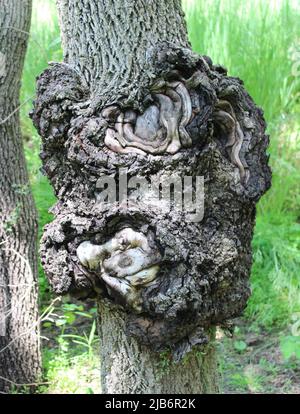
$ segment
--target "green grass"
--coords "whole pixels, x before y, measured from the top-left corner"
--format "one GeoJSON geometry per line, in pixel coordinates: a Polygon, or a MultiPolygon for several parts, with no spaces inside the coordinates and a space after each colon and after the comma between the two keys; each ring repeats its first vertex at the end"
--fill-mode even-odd
{"type": "MultiPolygon", "coordinates": [[[[27,53],[23,75],[23,82],[21,94],[21,101],[25,103],[28,99],[30,101],[23,106],[21,112],[23,123],[23,130],[26,137],[32,137],[34,133],[30,119],[28,118],[28,114],[32,107],[32,101],[29,99],[35,95],[35,86],[36,78],[47,66],[49,61],[58,61],[62,60],[62,55],[58,21],[55,4],[55,0],[33,0],[33,10],[30,35],[27,53]]],[[[37,147],[38,142],[36,139],[33,147],[37,147]]]]}
{"type": "Polygon", "coordinates": [[[290,55],[293,48],[297,46],[300,36],[300,27],[299,23],[300,9],[296,12],[291,6],[292,2],[287,0],[254,0],[250,1],[238,0],[183,0],[188,23],[189,36],[195,51],[209,55],[215,63],[221,64],[228,68],[230,75],[239,77],[245,81],[246,87],[258,105],[263,107],[268,121],[272,121],[284,111],[292,109],[295,103],[296,93],[299,89],[300,80],[292,76],[292,62],[290,55]],[[272,4],[277,4],[276,8],[272,8],[272,4]]]}
{"type": "MultiPolygon", "coordinates": [[[[99,372],[98,339],[95,332],[95,322],[93,322],[91,330],[88,335],[83,330],[83,333],[75,335],[76,329],[70,324],[70,329],[73,334],[64,334],[65,326],[59,331],[57,326],[55,331],[52,326],[50,333],[56,335],[55,342],[55,346],[49,347],[43,347],[43,360],[44,382],[48,383],[39,387],[39,393],[56,394],[98,394],[101,392],[100,387],[99,372]]],[[[47,334],[47,328],[44,332],[47,334]]]]}
{"type": "MultiPolygon", "coordinates": [[[[263,108],[269,126],[268,130],[271,136],[270,161],[273,171],[273,184],[271,189],[259,203],[256,229],[253,242],[254,260],[251,279],[253,292],[245,313],[248,323],[255,328],[260,326],[269,329],[286,327],[300,315],[300,160],[300,76],[294,76],[292,69],[295,64],[293,50],[300,50],[300,3],[293,0],[255,0],[251,1],[239,0],[183,0],[184,8],[186,12],[189,34],[194,50],[210,56],[215,63],[219,63],[228,68],[230,75],[237,76],[244,80],[246,87],[258,105],[263,108]]],[[[47,65],[47,61],[62,60],[57,17],[54,0],[33,0],[34,9],[32,27],[24,73],[21,99],[23,103],[34,95],[35,79],[47,65]]],[[[33,190],[39,213],[40,235],[44,225],[52,219],[47,209],[56,202],[52,190],[46,178],[39,173],[40,161],[38,156],[40,140],[27,115],[31,108],[30,101],[22,107],[21,115],[26,155],[33,190]]],[[[61,345],[54,351],[47,351],[48,379],[55,383],[63,373],[60,369],[60,363],[74,375],[80,374],[84,359],[67,360],[61,345]]],[[[40,268],[40,276],[42,299],[48,301],[47,286],[43,273],[40,268]]],[[[244,376],[232,378],[237,387],[245,387],[246,381],[244,376]]],[[[76,384],[72,383],[68,386],[76,393],[76,384]]],[[[66,391],[62,381],[57,388],[66,391]]],[[[260,389],[259,378],[253,386],[260,389]]],[[[253,373],[249,372],[248,376],[252,382],[253,373]]]]}
{"type": "Polygon", "coordinates": [[[52,216],[48,212],[48,208],[55,203],[55,198],[47,179],[41,174],[40,170],[41,162],[39,158],[40,144],[40,138],[33,126],[31,120],[28,115],[32,108],[32,104],[35,94],[36,78],[47,66],[49,61],[62,61],[62,55],[57,14],[54,0],[33,0],[33,11],[30,36],[23,74],[21,94],[21,102],[26,102],[21,109],[21,116],[22,128],[25,144],[25,153],[34,194],[39,213],[40,223],[40,227],[43,227],[46,223],[50,221],[52,216]]]}
{"type": "MultiPolygon", "coordinates": [[[[51,221],[52,217],[48,210],[55,202],[55,197],[52,189],[47,179],[40,173],[41,162],[39,158],[40,144],[40,139],[28,115],[32,108],[32,104],[35,94],[36,77],[47,67],[49,61],[58,61],[62,60],[62,55],[57,14],[54,0],[33,0],[33,11],[31,29],[22,82],[21,101],[26,103],[21,107],[21,114],[22,132],[24,137],[25,147],[25,151],[31,184],[37,207],[39,216],[39,237],[41,236],[44,225],[51,221]]],[[[49,298],[48,291],[48,285],[43,272],[41,265],[39,265],[40,295],[43,301],[49,298]]]]}

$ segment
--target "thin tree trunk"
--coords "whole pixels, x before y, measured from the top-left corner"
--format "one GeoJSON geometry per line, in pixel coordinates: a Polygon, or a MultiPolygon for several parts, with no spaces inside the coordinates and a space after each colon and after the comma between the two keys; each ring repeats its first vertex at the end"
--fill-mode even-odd
{"type": "MultiPolygon", "coordinates": [[[[65,61],[83,75],[88,87],[92,92],[91,107],[101,106],[116,102],[121,97],[134,106],[138,100],[140,94],[153,80],[153,68],[148,65],[148,54],[160,42],[171,42],[181,47],[189,47],[189,43],[183,14],[179,0],[153,0],[149,1],[139,0],[71,0],[57,0],[59,12],[65,61]]],[[[188,357],[178,364],[165,365],[161,355],[139,345],[136,341],[125,334],[125,314],[99,301],[99,318],[101,370],[103,393],[212,393],[217,392],[216,356],[213,344],[209,344],[201,356],[195,351],[190,353],[188,357]]]]}
{"type": "Polygon", "coordinates": [[[41,368],[38,317],[37,255],[37,215],[32,195],[30,189],[23,150],[18,107],[22,72],[27,45],[31,14],[31,0],[1,0],[0,21],[0,167],[0,218],[0,325],[0,392],[7,392],[17,384],[27,384],[36,382],[39,378],[41,368]]]}

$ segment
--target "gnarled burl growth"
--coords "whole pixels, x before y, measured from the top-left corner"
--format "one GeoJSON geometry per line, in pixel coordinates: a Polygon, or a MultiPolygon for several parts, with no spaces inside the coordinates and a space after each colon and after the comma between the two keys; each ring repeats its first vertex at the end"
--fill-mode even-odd
{"type": "Polygon", "coordinates": [[[112,296],[116,295],[123,299],[123,303],[131,308],[138,313],[142,311],[141,304],[141,289],[150,286],[155,279],[159,270],[159,264],[162,258],[158,249],[153,246],[150,248],[148,238],[141,233],[137,232],[130,228],[126,228],[116,233],[113,238],[101,245],[93,244],[89,241],[82,242],[77,249],[77,255],[79,260],[82,265],[95,274],[105,282],[108,293],[112,296]]]}
{"type": "Polygon", "coordinates": [[[82,299],[93,297],[122,309],[126,320],[126,334],[137,339],[139,343],[156,350],[170,349],[180,359],[193,345],[207,342],[206,331],[212,326],[225,324],[244,310],[250,293],[249,281],[252,259],[251,242],[255,220],[255,204],[269,187],[271,177],[266,150],[268,143],[262,111],[256,106],[239,79],[227,76],[226,69],[214,65],[208,57],[202,57],[184,48],[168,43],[160,43],[148,54],[154,57],[146,63],[151,66],[151,80],[138,90],[131,90],[130,99],[125,89],[113,90],[101,107],[101,96],[95,97],[94,83],[89,84],[78,68],[63,64],[52,64],[39,78],[33,120],[42,138],[42,153],[43,169],[53,186],[59,201],[53,209],[55,220],[46,226],[42,240],[41,253],[42,263],[53,290],[58,294],[71,294],[82,299]],[[184,181],[185,177],[204,177],[204,214],[201,222],[191,222],[186,218],[190,211],[167,210],[165,203],[150,204],[144,196],[138,203],[110,200],[110,204],[99,202],[100,181],[105,177],[115,184],[115,191],[121,187],[120,169],[125,167],[128,173],[127,179],[139,177],[157,184],[162,179],[172,182],[175,174],[184,181]]]}
{"type": "Polygon", "coordinates": [[[214,119],[215,123],[219,125],[224,133],[227,134],[226,150],[227,150],[231,161],[239,170],[240,175],[242,182],[247,182],[249,172],[247,168],[246,161],[244,166],[239,156],[239,155],[244,139],[244,135],[240,125],[237,119],[231,104],[227,101],[223,100],[219,100],[216,105],[214,115],[214,119]]]}
{"type": "MultiPolygon", "coordinates": [[[[180,80],[170,82],[159,79],[151,88],[152,93],[145,98],[145,102],[152,102],[142,115],[133,110],[129,110],[121,111],[115,106],[106,107],[102,112],[102,116],[110,123],[115,125],[107,129],[104,141],[108,148],[116,152],[123,153],[128,153],[132,152],[139,153],[161,154],[166,153],[174,154],[182,148],[187,148],[192,146],[192,140],[186,129],[193,117],[193,111],[190,93],[186,86],[191,84],[192,79],[185,80],[181,77],[180,80]]],[[[193,76],[193,87],[195,88],[200,84],[195,81],[196,76],[193,76]]],[[[201,108],[195,107],[194,112],[199,112],[201,108]]]]}

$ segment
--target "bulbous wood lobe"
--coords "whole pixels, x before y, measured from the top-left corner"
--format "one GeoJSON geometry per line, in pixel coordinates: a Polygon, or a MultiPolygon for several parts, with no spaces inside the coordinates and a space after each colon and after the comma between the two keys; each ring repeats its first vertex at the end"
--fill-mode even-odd
{"type": "Polygon", "coordinates": [[[129,107],[122,100],[96,110],[91,108],[89,92],[80,74],[68,65],[54,64],[38,80],[38,94],[33,119],[43,138],[43,165],[60,199],[55,209],[56,220],[47,227],[43,239],[42,260],[54,290],[58,293],[71,293],[83,298],[92,295],[102,296],[124,307],[128,318],[127,332],[145,344],[159,350],[171,346],[175,352],[185,348],[186,338],[198,338],[200,342],[208,342],[204,330],[213,325],[223,323],[242,312],[249,296],[249,277],[251,265],[251,239],[254,225],[255,203],[270,185],[270,175],[265,150],[268,140],[261,111],[256,107],[238,79],[229,77],[208,60],[176,45],[161,43],[154,54],[165,60],[155,62],[156,77],[137,107],[129,107]],[[200,222],[188,222],[186,211],[176,209],[183,202],[174,199],[171,216],[164,201],[152,202],[147,182],[162,183],[163,187],[175,181],[175,175],[180,181],[177,193],[182,196],[180,188],[184,177],[204,177],[204,189],[205,209],[200,222]],[[146,180],[139,196],[120,199],[124,184],[120,172],[126,164],[127,181],[146,180]],[[135,247],[118,246],[118,240],[123,237],[135,242],[135,247]],[[145,249],[137,244],[143,239],[145,243],[150,232],[153,246],[145,249]],[[111,186],[106,192],[109,202],[104,202],[102,191],[105,179],[111,186]]]}

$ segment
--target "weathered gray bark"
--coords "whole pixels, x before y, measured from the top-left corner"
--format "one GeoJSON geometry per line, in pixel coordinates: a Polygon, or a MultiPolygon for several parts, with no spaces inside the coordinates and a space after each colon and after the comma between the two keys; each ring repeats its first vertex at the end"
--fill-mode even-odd
{"type": "Polygon", "coordinates": [[[64,60],[79,71],[84,77],[92,92],[92,106],[106,103],[121,96],[133,105],[138,103],[136,94],[142,95],[143,91],[153,80],[153,69],[150,57],[151,51],[158,43],[166,41],[185,47],[189,45],[183,14],[179,0],[158,1],[130,0],[87,1],[77,0],[71,2],[67,0],[57,0],[58,5],[64,53],[64,60]]]}
{"type": "MultiPolygon", "coordinates": [[[[71,2],[64,0],[58,2],[65,61],[81,73],[85,79],[89,88],[93,92],[90,99],[89,107],[94,108],[116,102],[120,97],[132,106],[139,105],[139,98],[150,84],[155,76],[149,55],[160,42],[168,41],[180,47],[188,47],[189,43],[183,14],[179,0],[161,1],[147,1],[139,0],[123,2],[118,0],[102,1],[77,1],[71,2]]],[[[103,392],[114,393],[190,393],[217,392],[216,369],[216,358],[213,345],[209,345],[209,351],[204,363],[202,357],[190,356],[189,363],[181,362],[176,364],[174,377],[174,367],[165,369],[167,371],[160,375],[159,355],[144,347],[141,347],[135,339],[126,337],[126,319],[121,310],[117,311],[114,306],[106,305],[100,303],[99,328],[101,335],[100,354],[102,386],[103,392]]]]}
{"type": "Polygon", "coordinates": [[[146,346],[142,346],[138,341],[127,335],[126,318],[122,310],[112,306],[104,301],[99,301],[99,329],[101,348],[101,384],[103,393],[154,394],[196,394],[217,393],[219,381],[217,367],[216,351],[214,341],[214,329],[211,333],[211,343],[201,349],[195,349],[187,354],[180,362],[173,362],[172,352],[154,352],[146,346]]]}
{"type": "Polygon", "coordinates": [[[99,304],[99,329],[101,341],[102,384],[104,392],[210,393],[217,391],[215,350],[212,331],[216,325],[226,325],[229,319],[240,314],[244,308],[250,293],[251,241],[255,219],[255,203],[270,185],[270,172],[265,151],[268,143],[262,111],[256,107],[239,79],[229,77],[223,67],[213,65],[209,58],[194,54],[189,47],[180,1],[108,0],[78,1],[58,0],[65,57],[65,64],[53,64],[39,78],[33,120],[43,140],[42,160],[45,172],[50,179],[59,200],[53,211],[57,218],[45,229],[41,251],[42,262],[54,291],[59,294],[71,293],[81,298],[96,296],[99,304]],[[164,203],[149,202],[148,188],[144,186],[141,195],[125,203],[118,200],[102,203],[100,182],[103,177],[110,177],[121,187],[120,168],[128,169],[128,179],[139,177],[155,183],[172,181],[175,173],[179,178],[201,176],[205,179],[205,208],[202,220],[190,222],[186,211],[176,210],[175,201],[171,212],[166,209],[164,203]]]}
{"type": "Polygon", "coordinates": [[[39,340],[38,313],[37,258],[37,216],[30,188],[23,150],[18,107],[22,72],[28,39],[31,14],[31,0],[2,0],[0,14],[0,51],[1,55],[0,74],[0,191],[0,324],[0,392],[8,392],[11,387],[17,384],[30,384],[36,382],[39,378],[41,367],[39,340]]]}

